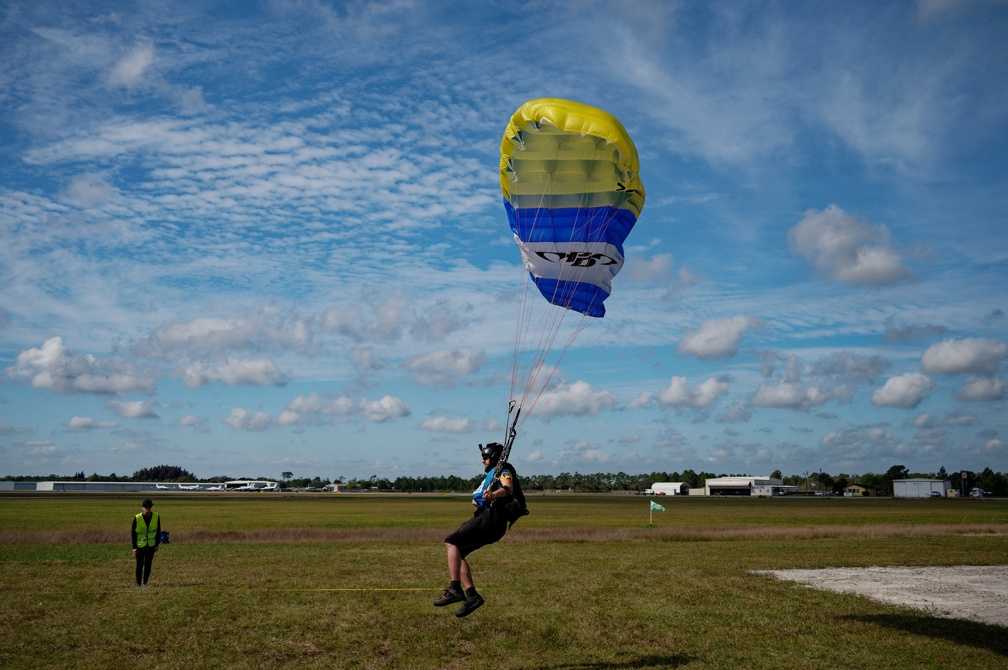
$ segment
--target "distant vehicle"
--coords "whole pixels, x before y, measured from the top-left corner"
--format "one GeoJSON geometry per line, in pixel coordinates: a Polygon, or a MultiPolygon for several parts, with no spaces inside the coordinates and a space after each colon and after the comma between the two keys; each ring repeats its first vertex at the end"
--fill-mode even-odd
{"type": "Polygon", "coordinates": [[[973,488],[970,493],[970,496],[976,498],[981,498],[989,495],[989,493],[979,488],[973,488]]]}
{"type": "Polygon", "coordinates": [[[943,496],[940,492],[936,491],[931,491],[930,496],[930,497],[935,498],[939,498],[943,497],[943,496]]]}

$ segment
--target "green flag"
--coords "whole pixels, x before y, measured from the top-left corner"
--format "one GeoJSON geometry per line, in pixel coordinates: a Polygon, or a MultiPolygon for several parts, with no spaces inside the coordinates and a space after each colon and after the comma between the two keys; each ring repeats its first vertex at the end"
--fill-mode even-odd
{"type": "Polygon", "coordinates": [[[651,511],[665,511],[665,508],[661,505],[652,501],[650,501],[650,507],[651,511]]]}

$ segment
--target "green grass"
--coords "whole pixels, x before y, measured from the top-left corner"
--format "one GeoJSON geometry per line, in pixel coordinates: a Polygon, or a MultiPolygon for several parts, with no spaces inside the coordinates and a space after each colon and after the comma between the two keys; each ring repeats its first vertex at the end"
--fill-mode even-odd
{"type": "Polygon", "coordinates": [[[649,529],[647,498],[619,496],[534,496],[529,501],[534,514],[520,521],[505,540],[470,557],[477,583],[488,604],[465,620],[430,605],[447,583],[442,538],[470,513],[466,498],[458,496],[238,496],[162,495],[155,502],[173,541],[156,555],[150,588],[135,590],[128,532],[137,496],[65,496],[49,495],[0,497],[0,667],[117,667],[480,668],[503,664],[510,668],[590,669],[599,668],[982,668],[1003,667],[1008,653],[1006,629],[972,622],[940,619],[855,596],[815,590],[753,574],[750,570],[831,566],[1000,564],[1008,562],[1008,501],[768,500],[664,499],[649,529]]]}

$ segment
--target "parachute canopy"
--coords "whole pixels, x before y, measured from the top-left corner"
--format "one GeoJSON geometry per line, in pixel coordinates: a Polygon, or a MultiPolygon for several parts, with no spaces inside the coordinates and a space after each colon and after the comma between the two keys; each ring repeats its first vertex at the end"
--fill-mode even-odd
{"type": "Polygon", "coordinates": [[[624,261],[623,243],[644,206],[645,194],[639,175],[639,159],[634,144],[619,121],[603,110],[564,99],[546,98],[526,102],[511,117],[501,143],[500,182],[513,235],[521,251],[524,265],[543,297],[551,303],[595,318],[605,315],[604,300],[610,295],[612,278],[621,270],[624,261]]]}

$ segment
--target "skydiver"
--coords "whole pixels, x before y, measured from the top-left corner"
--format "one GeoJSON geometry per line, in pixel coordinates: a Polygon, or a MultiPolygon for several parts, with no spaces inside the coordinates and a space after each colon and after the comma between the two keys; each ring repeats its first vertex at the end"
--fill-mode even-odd
{"type": "Polygon", "coordinates": [[[445,538],[445,544],[450,584],[441,597],[433,602],[435,606],[440,607],[459,602],[463,603],[455,616],[465,617],[484,604],[484,600],[475,589],[469,564],[466,559],[471,552],[500,540],[519,517],[528,513],[516,472],[510,463],[505,462],[498,477],[495,470],[503,451],[503,445],[492,441],[485,446],[479,445],[486,475],[482,483],[472,494],[472,504],[476,507],[473,517],[462,523],[458,529],[445,538]]]}

